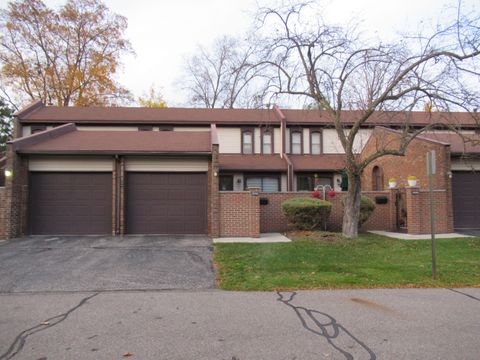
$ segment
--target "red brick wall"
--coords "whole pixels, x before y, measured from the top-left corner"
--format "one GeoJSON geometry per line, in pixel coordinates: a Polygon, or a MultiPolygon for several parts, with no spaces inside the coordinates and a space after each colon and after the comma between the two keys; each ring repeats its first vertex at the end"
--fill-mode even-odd
{"type": "Polygon", "coordinates": [[[227,236],[242,237],[258,237],[260,233],[260,212],[259,197],[255,191],[245,192],[219,192],[219,210],[220,236],[229,237],[227,236]]]}
{"type": "MultiPolygon", "coordinates": [[[[409,188],[406,190],[407,206],[407,221],[408,233],[413,234],[429,234],[431,231],[429,191],[413,188],[409,188]]],[[[433,191],[433,197],[435,221],[435,233],[448,233],[453,232],[453,223],[450,218],[449,209],[449,199],[448,192],[444,190],[433,191]]]]}
{"type": "MultiPolygon", "coordinates": [[[[388,189],[388,179],[394,177],[397,181],[397,187],[407,187],[407,177],[412,174],[418,178],[417,186],[421,188],[428,188],[428,179],[426,167],[426,153],[434,149],[436,153],[436,164],[437,170],[433,180],[435,189],[446,189],[450,181],[448,174],[450,170],[450,156],[449,147],[438,143],[417,138],[412,141],[407,148],[405,156],[393,156],[389,155],[381,157],[370,164],[365,168],[362,178],[362,190],[367,191],[372,191],[372,173],[374,166],[379,166],[383,175],[383,183],[384,189],[388,189]]],[[[390,131],[376,128],[363,150],[361,157],[364,158],[381,148],[392,149],[398,149],[398,134],[390,131]]]]}
{"type": "MultiPolygon", "coordinates": [[[[260,198],[268,198],[269,204],[260,206],[260,217],[261,221],[260,229],[262,233],[275,232],[283,232],[287,230],[287,221],[284,215],[280,204],[287,199],[298,197],[310,197],[310,193],[292,192],[287,193],[264,193],[260,194],[260,198]]],[[[389,199],[387,204],[376,204],[376,208],[370,218],[362,228],[363,231],[374,230],[383,230],[392,231],[395,227],[395,198],[391,191],[385,191],[383,192],[365,192],[363,194],[373,199],[377,196],[385,196],[389,199]]],[[[346,193],[338,193],[332,198],[327,198],[328,201],[332,202],[332,210],[327,225],[327,230],[332,231],[341,231],[343,219],[343,207],[341,202],[346,193]]]]}
{"type": "Polygon", "coordinates": [[[6,224],[7,214],[7,207],[6,192],[7,194],[5,187],[0,187],[0,239],[6,239],[7,237],[6,224]]]}

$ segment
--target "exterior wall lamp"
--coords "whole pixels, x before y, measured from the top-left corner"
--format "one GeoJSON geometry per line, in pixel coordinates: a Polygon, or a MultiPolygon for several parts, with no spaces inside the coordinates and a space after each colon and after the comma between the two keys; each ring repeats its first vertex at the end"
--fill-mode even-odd
{"type": "Polygon", "coordinates": [[[7,168],[4,172],[5,177],[8,178],[12,177],[13,175],[13,171],[8,169],[7,168]]]}

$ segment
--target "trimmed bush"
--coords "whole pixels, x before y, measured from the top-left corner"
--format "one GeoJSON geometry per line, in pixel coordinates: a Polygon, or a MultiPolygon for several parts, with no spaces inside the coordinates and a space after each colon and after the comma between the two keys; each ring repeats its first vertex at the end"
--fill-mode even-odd
{"type": "Polygon", "coordinates": [[[293,198],[282,202],[282,209],[291,227],[300,230],[311,230],[318,229],[325,224],[330,214],[332,206],[330,202],[313,198],[293,198]]]}
{"type": "MultiPolygon", "coordinates": [[[[361,198],[360,207],[359,228],[367,221],[373,212],[375,208],[375,202],[371,199],[369,197],[365,196],[362,195],[361,198]]],[[[341,204],[342,202],[342,206],[345,206],[345,198],[343,198],[341,204]]]]}
{"type": "Polygon", "coordinates": [[[360,211],[359,223],[359,227],[361,227],[369,218],[373,212],[375,208],[375,204],[373,200],[368,197],[364,196],[361,196],[360,211]]]}

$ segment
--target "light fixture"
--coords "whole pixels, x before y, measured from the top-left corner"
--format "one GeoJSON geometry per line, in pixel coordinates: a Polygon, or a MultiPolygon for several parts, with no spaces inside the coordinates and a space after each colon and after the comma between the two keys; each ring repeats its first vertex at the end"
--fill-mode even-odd
{"type": "Polygon", "coordinates": [[[213,175],[216,177],[218,176],[218,173],[215,171],[213,175]]]}
{"type": "Polygon", "coordinates": [[[4,172],[5,177],[9,178],[13,176],[13,171],[8,169],[7,168],[4,172]]]}

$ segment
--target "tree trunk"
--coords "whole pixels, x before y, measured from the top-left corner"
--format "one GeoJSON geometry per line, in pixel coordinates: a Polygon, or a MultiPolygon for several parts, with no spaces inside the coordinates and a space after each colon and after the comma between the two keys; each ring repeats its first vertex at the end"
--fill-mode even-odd
{"type": "Polygon", "coordinates": [[[360,175],[356,174],[348,174],[348,192],[345,201],[343,222],[342,231],[344,236],[348,238],[354,238],[358,237],[358,228],[360,212],[361,188],[361,184],[360,175]]]}

